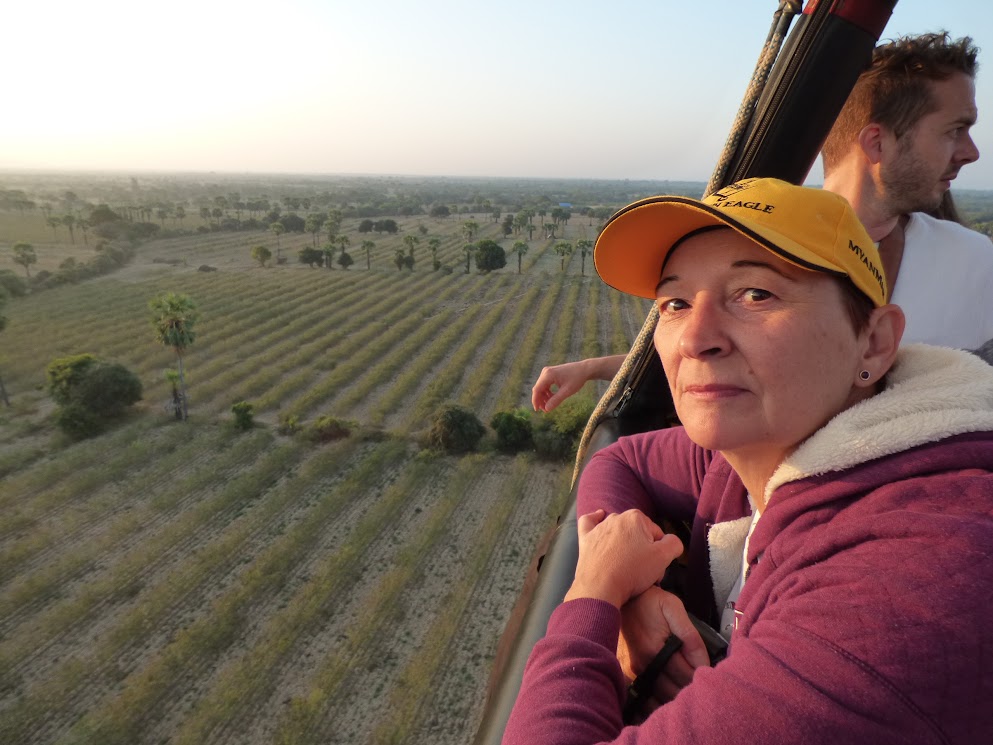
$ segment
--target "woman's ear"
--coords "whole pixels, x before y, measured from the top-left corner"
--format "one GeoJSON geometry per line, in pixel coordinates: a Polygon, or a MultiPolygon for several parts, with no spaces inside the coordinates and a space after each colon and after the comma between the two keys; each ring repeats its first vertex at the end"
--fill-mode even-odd
{"type": "Polygon", "coordinates": [[[901,308],[894,304],[889,304],[873,310],[866,329],[861,333],[864,343],[860,367],[855,383],[862,388],[876,385],[890,369],[896,357],[905,327],[905,317],[901,308]],[[867,370],[868,376],[864,375],[867,370]]]}

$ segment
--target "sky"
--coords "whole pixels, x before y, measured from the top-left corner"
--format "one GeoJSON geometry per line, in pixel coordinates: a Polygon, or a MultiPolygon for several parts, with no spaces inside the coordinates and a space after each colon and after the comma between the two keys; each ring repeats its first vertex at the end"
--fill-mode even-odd
{"type": "MultiPolygon", "coordinates": [[[[0,169],[399,174],[419,175],[707,180],[718,158],[778,5],[776,0],[693,1],[679,0],[505,0],[499,4],[454,0],[281,0],[172,0],[168,2],[33,0],[9,5],[3,12],[4,97],[0,109],[0,169]]],[[[993,4],[971,0],[899,0],[882,37],[946,29],[956,36],[970,35],[981,49],[977,93],[980,118],[973,135],[984,157],[961,171],[955,187],[993,189],[993,4]]],[[[819,184],[819,165],[807,180],[819,184]]]]}

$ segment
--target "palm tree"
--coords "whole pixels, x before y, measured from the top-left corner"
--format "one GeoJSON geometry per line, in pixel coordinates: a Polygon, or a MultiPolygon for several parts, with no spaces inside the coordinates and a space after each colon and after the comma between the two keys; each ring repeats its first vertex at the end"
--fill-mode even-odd
{"type": "Polygon", "coordinates": [[[62,224],[61,220],[57,217],[48,217],[46,220],[47,225],[53,229],[53,239],[57,242],[57,230],[62,224]]]}
{"type": "Polygon", "coordinates": [[[562,271],[565,272],[565,260],[567,256],[571,255],[573,251],[573,247],[571,243],[567,241],[560,241],[553,246],[554,250],[560,257],[560,266],[562,271]]]}
{"type": "Polygon", "coordinates": [[[518,257],[518,273],[521,274],[521,269],[522,257],[528,252],[529,248],[526,242],[522,241],[516,241],[512,247],[512,252],[516,253],[518,257]]]}
{"type": "Polygon", "coordinates": [[[14,254],[14,262],[23,266],[25,269],[27,277],[30,278],[30,271],[29,266],[37,262],[37,257],[32,245],[28,243],[19,242],[14,244],[12,249],[14,254]]]}
{"type": "Polygon", "coordinates": [[[438,259],[438,254],[441,244],[441,238],[433,237],[428,240],[428,246],[432,256],[432,262],[434,270],[437,271],[440,267],[440,263],[438,259]]]}
{"type": "Polygon", "coordinates": [[[280,236],[285,229],[281,222],[274,222],[270,224],[270,231],[275,235],[277,242],[277,262],[278,264],[281,257],[280,236]]]}
{"type": "Polygon", "coordinates": [[[414,253],[415,246],[419,244],[419,238],[412,235],[408,235],[403,238],[403,243],[407,246],[409,259],[408,265],[411,270],[413,270],[415,260],[414,253]]]}
{"type": "Polygon", "coordinates": [[[367,261],[367,270],[371,270],[371,251],[375,246],[375,242],[368,240],[362,241],[361,248],[366,251],[367,261]]]}
{"type": "Polygon", "coordinates": [[[465,273],[468,274],[470,273],[470,261],[473,254],[475,253],[476,247],[475,245],[470,243],[465,245],[463,250],[465,251],[466,255],[466,268],[465,273]]]}
{"type": "Polygon", "coordinates": [[[67,214],[62,217],[62,223],[69,229],[72,244],[74,245],[74,228],[76,219],[72,214],[67,214]]]}
{"type": "Polygon", "coordinates": [[[175,414],[177,419],[185,420],[189,417],[183,365],[183,355],[186,350],[195,340],[194,326],[200,315],[193,300],[188,295],[173,293],[166,293],[152,299],[149,303],[152,323],[159,342],[173,348],[178,358],[179,400],[175,401],[175,414]]]}
{"type": "Polygon", "coordinates": [[[479,229],[478,223],[474,221],[467,221],[462,223],[462,232],[467,242],[471,242],[479,229]]]}
{"type": "Polygon", "coordinates": [[[581,274],[585,276],[585,257],[591,252],[593,245],[593,241],[586,239],[582,239],[576,242],[576,250],[580,252],[582,259],[582,267],[581,274]]]}
{"type": "Polygon", "coordinates": [[[329,269],[333,269],[333,263],[334,253],[336,249],[335,245],[332,243],[327,243],[321,248],[325,258],[325,266],[329,269]]]}

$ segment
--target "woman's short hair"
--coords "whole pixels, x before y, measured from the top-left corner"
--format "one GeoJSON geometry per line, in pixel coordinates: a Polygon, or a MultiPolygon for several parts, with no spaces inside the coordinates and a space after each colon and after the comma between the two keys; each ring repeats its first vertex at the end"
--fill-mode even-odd
{"type": "Polygon", "coordinates": [[[875,306],[872,301],[860,290],[854,284],[847,276],[835,278],[841,297],[854,331],[858,335],[867,328],[875,306]]]}

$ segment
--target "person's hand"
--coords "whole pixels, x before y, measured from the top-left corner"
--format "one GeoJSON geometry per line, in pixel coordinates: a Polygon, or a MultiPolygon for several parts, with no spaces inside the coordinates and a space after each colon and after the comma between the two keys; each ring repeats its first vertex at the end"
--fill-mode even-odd
{"type": "Polygon", "coordinates": [[[579,555],[574,581],[564,600],[586,597],[604,600],[620,608],[632,597],[639,595],[662,578],[669,564],[682,553],[683,547],[678,538],[667,534],[641,511],[632,509],[623,513],[606,515],[603,509],[582,516],[578,519],[579,555]]]}
{"type": "Polygon", "coordinates": [[[626,677],[631,681],[644,671],[672,633],[683,642],[682,647],[673,655],[654,683],[653,694],[648,703],[650,710],[670,700],[691,681],[696,668],[709,666],[710,658],[702,638],[693,625],[680,599],[656,586],[652,586],[625,604],[621,610],[621,633],[618,643],[618,659],[626,677]]]}
{"type": "Polygon", "coordinates": [[[543,368],[532,390],[532,404],[535,411],[551,412],[564,400],[578,392],[590,379],[586,359],[543,368]]]}

